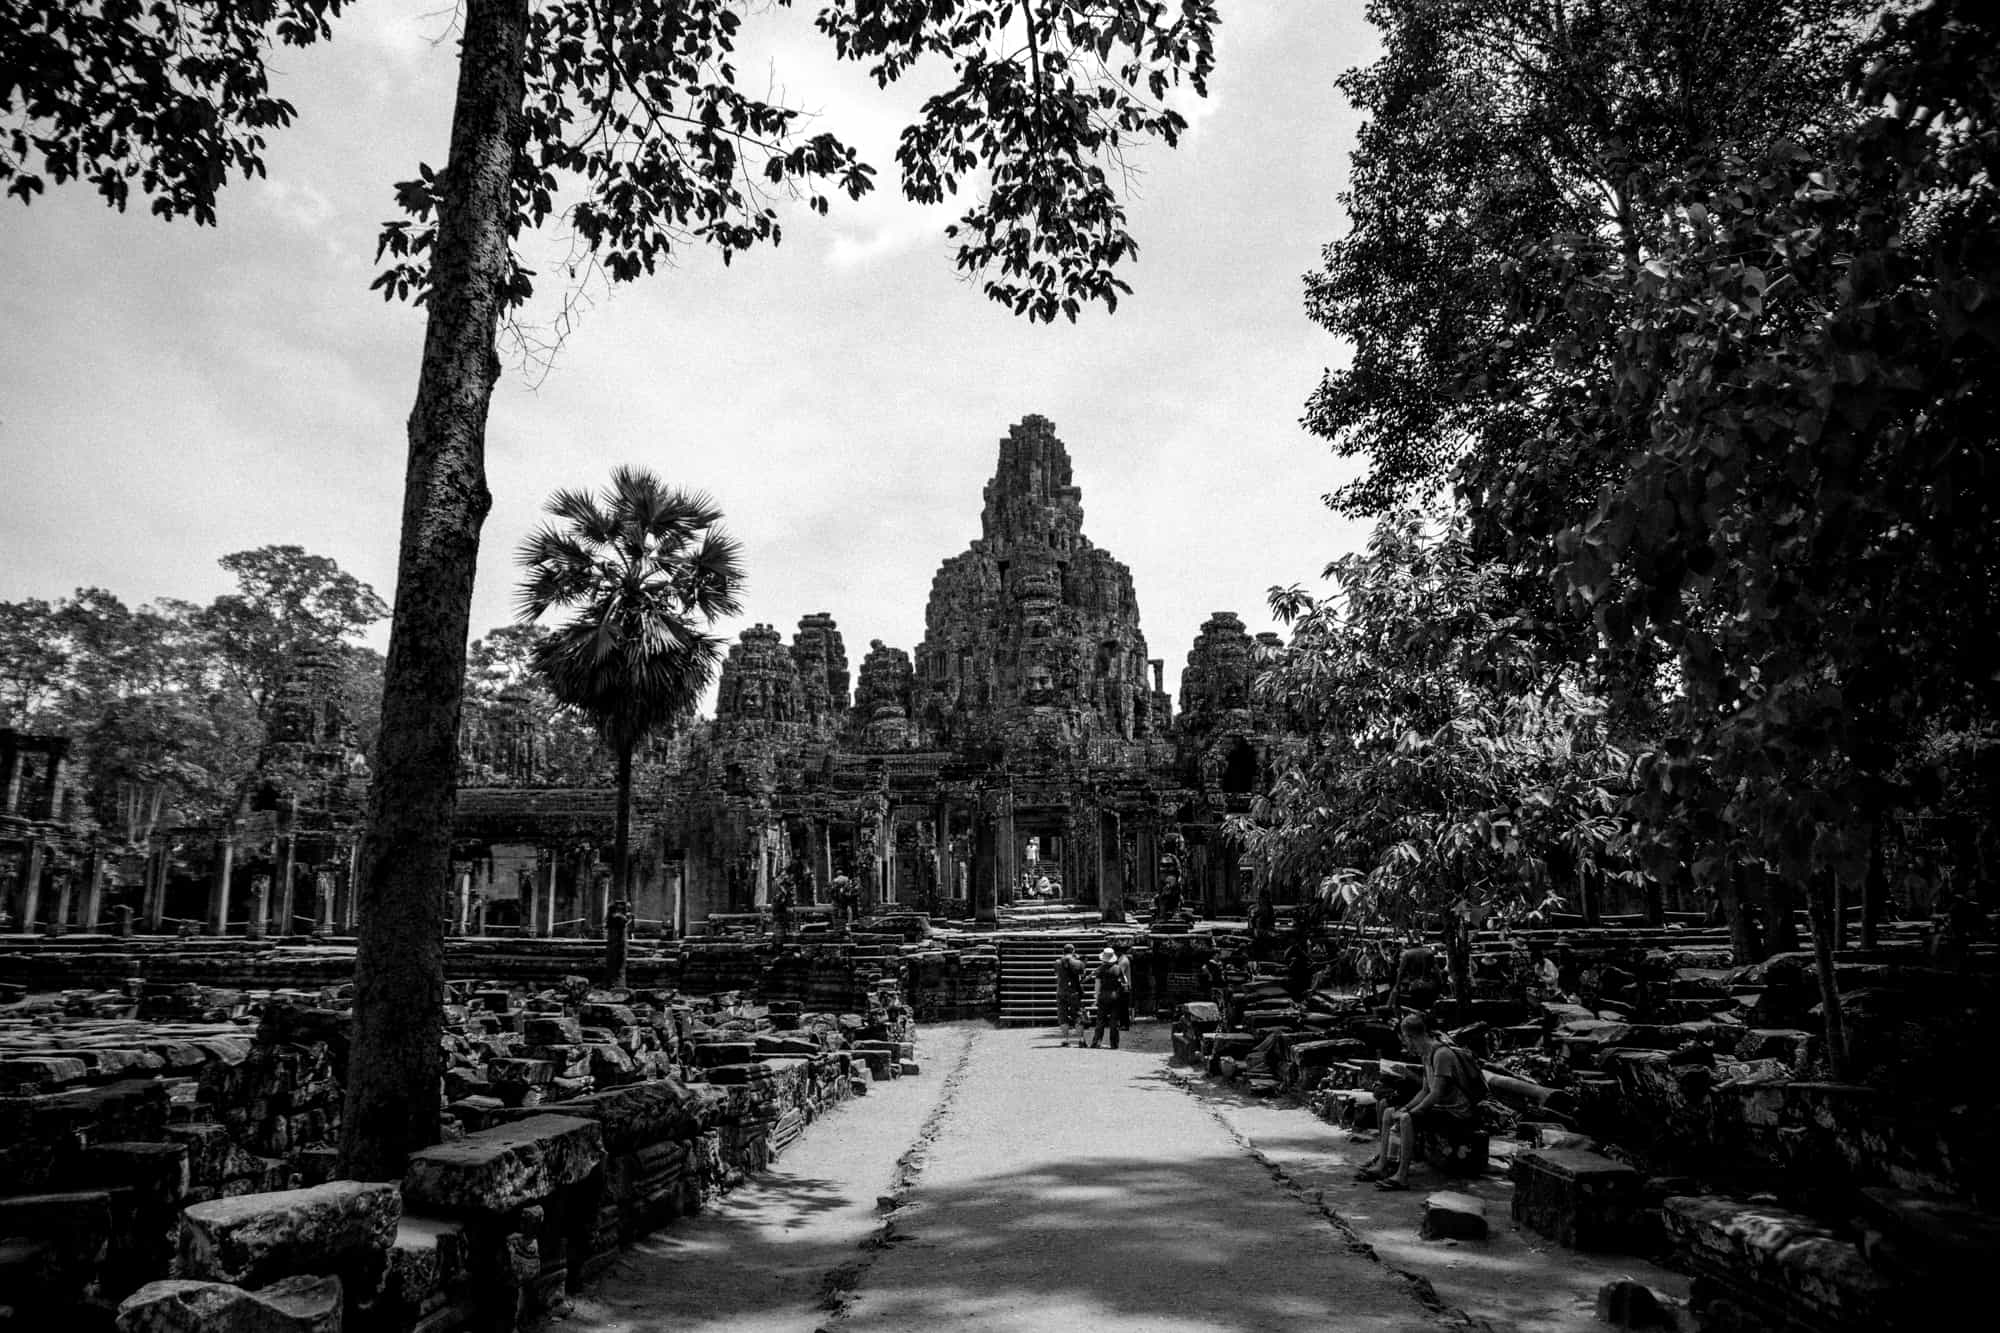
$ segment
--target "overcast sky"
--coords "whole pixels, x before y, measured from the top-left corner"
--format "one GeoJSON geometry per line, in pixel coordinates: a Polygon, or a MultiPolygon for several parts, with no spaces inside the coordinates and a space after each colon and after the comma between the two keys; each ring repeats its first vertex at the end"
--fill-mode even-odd
{"type": "MultiPolygon", "coordinates": [[[[803,613],[832,611],[857,665],[871,638],[915,650],[935,567],[977,535],[981,495],[1007,426],[1030,412],[1049,416],[1071,452],[1090,539],[1131,566],[1151,655],[1165,659],[1172,690],[1201,620],[1225,608],[1263,629],[1267,586],[1309,580],[1362,535],[1319,501],[1350,472],[1297,425],[1303,403],[1339,346],[1303,315],[1300,279],[1343,225],[1337,206],[1357,118],[1332,81],[1377,49],[1358,0],[1226,0],[1213,97],[1189,109],[1194,128],[1179,150],[1146,149],[1131,221],[1142,250],[1119,310],[1053,328],[1015,319],[956,276],[943,230],[953,210],[915,208],[894,196],[893,140],[909,98],[884,99],[858,67],[837,68],[802,17],[764,19],[751,29],[757,68],[877,164],[885,189],[824,219],[793,212],[782,244],[723,265],[706,254],[595,302],[540,384],[514,369],[495,391],[488,441],[492,492],[474,609],[475,632],[509,619],[516,547],[555,487],[601,485],[614,465],[634,462],[716,495],[747,551],[748,616],[790,633],[803,613]]],[[[301,116],[273,138],[268,181],[230,184],[216,229],[110,212],[87,188],[65,187],[27,207],[0,201],[0,459],[0,598],[48,597],[99,584],[136,603],[163,596],[205,601],[229,586],[215,559],[259,544],[300,543],[392,595],[408,410],[422,335],[421,312],[369,293],[375,232],[392,211],[390,183],[444,157],[455,66],[439,0],[367,0],[337,22],[331,45],[279,54],[277,84],[301,116]]],[[[556,294],[552,252],[529,254],[556,294]]]]}

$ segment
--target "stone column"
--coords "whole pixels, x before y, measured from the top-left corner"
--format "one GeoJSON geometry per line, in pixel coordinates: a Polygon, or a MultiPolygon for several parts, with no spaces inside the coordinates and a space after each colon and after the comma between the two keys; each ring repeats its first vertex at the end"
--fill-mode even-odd
{"type": "Polygon", "coordinates": [[[208,934],[219,937],[227,935],[231,874],[233,870],[234,842],[233,831],[224,831],[218,839],[215,868],[212,879],[207,922],[208,934]]]}
{"type": "Polygon", "coordinates": [[[102,910],[102,903],[105,874],[105,859],[101,851],[92,850],[79,920],[79,928],[86,932],[95,932],[98,928],[102,910]]]}
{"type": "Polygon", "coordinates": [[[342,921],[345,933],[353,934],[358,921],[359,879],[360,835],[355,835],[349,849],[348,866],[342,921]]]}
{"type": "Polygon", "coordinates": [[[971,895],[975,921],[990,924],[997,922],[997,880],[1000,873],[998,851],[998,816],[987,812],[982,806],[974,811],[973,834],[973,857],[971,895]]]}
{"type": "Polygon", "coordinates": [[[1099,826],[1097,867],[1098,881],[1098,903],[1101,919],[1108,922],[1122,922],[1125,918],[1120,815],[1106,810],[1100,817],[1099,826]]]}
{"type": "Polygon", "coordinates": [[[246,915],[246,938],[253,940],[265,939],[272,896],[272,882],[270,876],[263,874],[253,876],[249,903],[246,915]]]}
{"type": "Polygon", "coordinates": [[[815,851],[814,886],[814,903],[824,903],[830,901],[830,889],[833,877],[833,868],[831,844],[831,821],[822,819],[816,822],[817,831],[815,851]]]}
{"type": "Polygon", "coordinates": [[[999,867],[996,885],[1004,887],[1009,898],[1019,875],[1019,852],[1011,794],[1003,797],[997,833],[999,867]]]}
{"type": "Polygon", "coordinates": [[[452,911],[452,925],[449,933],[462,936],[468,933],[470,913],[471,870],[458,870],[455,875],[455,899],[452,911]]]}
{"type": "Polygon", "coordinates": [[[1156,817],[1150,814],[1139,817],[1134,830],[1136,895],[1151,901],[1159,892],[1158,866],[1159,862],[1159,843],[1156,817]]]}
{"type": "Polygon", "coordinates": [[[936,803],[933,815],[935,879],[939,907],[954,897],[952,845],[950,832],[951,810],[948,802],[941,799],[936,803]]]}
{"type": "Polygon", "coordinates": [[[283,835],[276,900],[276,909],[271,928],[280,936],[292,935],[295,931],[294,918],[296,906],[295,878],[296,868],[296,835],[289,832],[283,835]]]}
{"type": "Polygon", "coordinates": [[[551,934],[555,915],[559,861],[558,849],[553,847],[546,850],[547,870],[545,878],[545,890],[540,896],[540,911],[533,922],[533,934],[541,938],[546,938],[551,934]]]}
{"type": "Polygon", "coordinates": [[[315,875],[315,908],[316,930],[323,935],[329,935],[333,932],[335,919],[336,877],[330,870],[316,870],[315,875]]]}
{"type": "Polygon", "coordinates": [[[46,859],[46,846],[38,839],[30,842],[20,900],[21,908],[17,929],[25,933],[33,933],[36,929],[40,904],[40,886],[46,859]]]}
{"type": "Polygon", "coordinates": [[[48,934],[58,938],[66,932],[72,895],[73,879],[72,873],[65,867],[58,867],[54,875],[54,884],[56,900],[54,913],[49,923],[48,934]]]}
{"type": "Polygon", "coordinates": [[[893,810],[884,815],[883,904],[888,905],[901,903],[901,869],[897,822],[893,810]]]}

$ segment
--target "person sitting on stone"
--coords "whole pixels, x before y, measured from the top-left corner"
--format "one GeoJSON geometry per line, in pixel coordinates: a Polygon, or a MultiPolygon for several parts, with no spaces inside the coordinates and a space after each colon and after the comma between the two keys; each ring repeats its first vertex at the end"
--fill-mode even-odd
{"type": "Polygon", "coordinates": [[[1418,1128],[1430,1129],[1451,1140],[1473,1134],[1479,1127],[1478,1107],[1487,1097],[1485,1078],[1476,1060],[1467,1052],[1440,1039],[1422,1014],[1410,1013],[1398,1025],[1404,1043],[1426,1071],[1422,1089],[1400,1109],[1383,1109],[1378,1149],[1374,1159],[1356,1174],[1356,1180],[1376,1182],[1379,1189],[1406,1190],[1418,1128]],[[1391,1145],[1397,1149],[1395,1164],[1391,1171],[1391,1145]]]}

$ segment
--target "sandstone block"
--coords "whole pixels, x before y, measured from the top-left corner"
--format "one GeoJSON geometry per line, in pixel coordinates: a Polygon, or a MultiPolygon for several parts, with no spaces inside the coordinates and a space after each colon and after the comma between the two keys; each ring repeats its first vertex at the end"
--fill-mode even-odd
{"type": "Polygon", "coordinates": [[[1680,1263],[1694,1276],[1694,1314],[1707,1324],[1710,1307],[1721,1303],[1761,1328],[1826,1328],[1878,1330],[1938,1325],[1911,1325],[1913,1291],[1908,1284],[1877,1271],[1854,1245],[1814,1220],[1771,1205],[1713,1197],[1678,1196],[1666,1199],[1661,1216],[1680,1263]]]}
{"type": "Polygon", "coordinates": [[[1420,1233],[1425,1239],[1457,1239],[1480,1240],[1487,1238],[1488,1230],[1484,1203],[1476,1197],[1455,1191],[1440,1191],[1427,1196],[1423,1205],[1420,1233]]]}
{"type": "Polygon", "coordinates": [[[523,1037],[529,1045],[569,1045],[579,1043],[582,1039],[582,1024],[578,1019],[557,1015],[537,1015],[526,1018],[523,1027],[523,1037]]]}
{"type": "Polygon", "coordinates": [[[1634,1169],[1605,1156],[1573,1148],[1536,1149],[1515,1155],[1512,1166],[1515,1191],[1511,1211],[1515,1221],[1574,1249],[1616,1249],[1627,1241],[1641,1202],[1641,1179],[1634,1169]]]}
{"type": "Polygon", "coordinates": [[[1605,1284],[1598,1292],[1595,1314],[1600,1321],[1618,1329],[1674,1329],[1678,1324],[1671,1298],[1640,1282],[1621,1277],[1605,1284]]]}
{"type": "Polygon", "coordinates": [[[179,1232],[178,1271],[182,1277],[257,1286],[288,1276],[339,1273],[358,1291],[370,1291],[379,1279],[402,1212],[402,1197],[394,1183],[337,1181],[304,1189],[247,1194],[197,1204],[183,1210],[179,1232]]]}
{"type": "Polygon", "coordinates": [[[467,1264],[467,1242],[462,1224],[442,1219],[404,1216],[398,1224],[388,1261],[383,1297],[408,1309],[423,1308],[434,1296],[462,1282],[467,1264]]]}
{"type": "Polygon", "coordinates": [[[342,1287],[338,1278],[298,1276],[252,1291],[224,1283],[181,1279],[152,1282],[121,1303],[116,1317],[119,1333],[342,1333],[342,1287]]]}
{"type": "Polygon", "coordinates": [[[596,1122],[575,1117],[545,1114],[494,1126],[454,1142],[425,1149],[412,1156],[402,1189],[410,1205],[427,1213],[456,1217],[511,1213],[587,1178],[603,1161],[602,1132],[596,1122]]]}
{"type": "Polygon", "coordinates": [[[536,1111],[512,1110],[495,1115],[496,1120],[517,1121],[533,1114],[558,1114],[596,1122],[601,1126],[603,1149],[610,1154],[629,1154],[661,1142],[694,1138],[711,1123],[721,1100],[714,1091],[664,1078],[600,1091],[536,1111]]]}

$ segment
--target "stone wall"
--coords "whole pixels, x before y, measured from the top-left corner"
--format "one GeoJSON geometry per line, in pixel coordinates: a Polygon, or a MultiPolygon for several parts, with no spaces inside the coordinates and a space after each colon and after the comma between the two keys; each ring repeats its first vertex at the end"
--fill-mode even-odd
{"type": "Polygon", "coordinates": [[[17,1001],[0,1020],[0,1329],[110,1325],[110,1310],[144,1283],[173,1279],[142,1294],[123,1327],[195,1330],[325,1306],[328,1277],[352,1328],[469,1328],[510,1271],[523,1310],[548,1301],[626,1238],[687,1211],[768,1164],[814,1118],[867,1080],[910,1073],[910,1019],[893,979],[876,981],[845,1014],[810,1014],[801,1003],[729,995],[693,1000],[660,991],[596,991],[582,978],[533,993],[490,983],[454,984],[447,1009],[447,1145],[505,1175],[523,1156],[567,1161],[541,1192],[475,1206],[453,1195],[409,1191],[385,1229],[370,1222],[374,1256],[360,1263],[327,1236],[354,1233],[356,1199],[333,1186],[347,1020],[344,991],[255,994],[160,982],[17,1001]],[[551,1145],[519,1125],[554,1113],[592,1126],[551,1145]],[[283,1252],[253,1263],[226,1258],[247,1246],[283,1252]]]}

